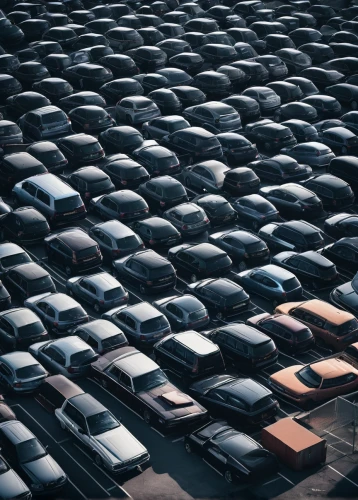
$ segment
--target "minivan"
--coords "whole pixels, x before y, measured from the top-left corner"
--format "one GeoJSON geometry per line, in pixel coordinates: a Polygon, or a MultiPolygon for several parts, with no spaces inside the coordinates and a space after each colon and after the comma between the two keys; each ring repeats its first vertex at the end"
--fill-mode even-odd
{"type": "Polygon", "coordinates": [[[184,382],[188,383],[199,378],[225,371],[225,364],[222,355],[218,346],[208,339],[193,330],[190,330],[185,332],[169,335],[155,344],[154,349],[155,360],[162,369],[167,369],[180,377],[184,382]]]}
{"type": "Polygon", "coordinates": [[[49,173],[33,176],[16,184],[12,191],[13,197],[16,203],[20,205],[31,205],[39,210],[49,221],[53,225],[59,225],[86,218],[86,211],[85,206],[78,192],[71,188],[68,184],[61,180],[56,175],[49,173]]]}
{"type": "Polygon", "coordinates": [[[22,129],[24,138],[24,142],[30,143],[35,141],[46,140],[54,140],[72,133],[71,122],[65,112],[59,108],[51,105],[40,108],[30,111],[19,120],[20,126],[22,129]]]}

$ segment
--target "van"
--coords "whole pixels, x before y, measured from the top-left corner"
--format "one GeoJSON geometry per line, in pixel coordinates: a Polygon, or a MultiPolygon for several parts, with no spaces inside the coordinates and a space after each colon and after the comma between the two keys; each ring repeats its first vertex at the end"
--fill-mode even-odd
{"type": "Polygon", "coordinates": [[[51,105],[36,109],[27,113],[19,121],[21,127],[23,132],[24,142],[31,142],[43,140],[54,140],[73,133],[70,120],[64,111],[57,107],[51,105]]]}
{"type": "Polygon", "coordinates": [[[57,225],[68,223],[77,220],[84,219],[87,213],[83,202],[78,192],[73,189],[66,183],[53,174],[49,173],[33,176],[16,184],[12,191],[14,201],[20,205],[31,205],[36,208],[48,219],[50,224],[57,225]]]}

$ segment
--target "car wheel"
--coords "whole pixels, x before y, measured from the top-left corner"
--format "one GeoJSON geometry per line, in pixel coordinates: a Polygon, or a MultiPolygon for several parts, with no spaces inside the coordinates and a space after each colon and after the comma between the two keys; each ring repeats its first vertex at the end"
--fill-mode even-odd
{"type": "Polygon", "coordinates": [[[247,268],[247,266],[245,262],[243,261],[241,261],[238,266],[239,271],[241,272],[246,270],[247,268]]]}
{"type": "Polygon", "coordinates": [[[326,347],[326,345],[323,339],[318,337],[316,339],[315,337],[315,342],[317,346],[322,348],[326,347]]]}
{"type": "Polygon", "coordinates": [[[95,457],[95,459],[94,459],[97,466],[101,467],[102,465],[102,459],[100,455],[98,454],[96,454],[95,457]]]}
{"type": "Polygon", "coordinates": [[[146,424],[150,425],[151,421],[151,416],[149,411],[148,410],[144,410],[143,413],[143,418],[146,424]]]}
{"type": "Polygon", "coordinates": [[[142,294],[146,294],[146,287],[145,289],[144,285],[141,284],[139,288],[139,289],[142,294]]]}
{"type": "Polygon", "coordinates": [[[343,146],[341,150],[342,154],[347,154],[348,150],[347,152],[347,147],[343,146]]]}
{"type": "Polygon", "coordinates": [[[232,483],[233,481],[233,477],[231,471],[227,470],[226,470],[224,474],[224,476],[225,480],[229,483],[232,483]]]}
{"type": "Polygon", "coordinates": [[[72,274],[72,270],[70,266],[65,266],[65,272],[67,276],[71,276],[72,274]]]}
{"type": "Polygon", "coordinates": [[[185,446],[185,451],[189,454],[193,453],[192,452],[192,449],[190,443],[188,442],[186,442],[184,446],[185,446]]]}
{"type": "Polygon", "coordinates": [[[352,110],[357,110],[358,106],[358,105],[357,101],[352,101],[351,106],[352,110]]]}
{"type": "Polygon", "coordinates": [[[192,184],[189,177],[186,177],[185,182],[186,186],[190,189],[192,186],[192,184]]]}
{"type": "Polygon", "coordinates": [[[96,313],[100,313],[100,306],[98,302],[96,302],[93,307],[93,308],[96,313]]]}
{"type": "Polygon", "coordinates": [[[195,283],[197,281],[197,277],[196,274],[192,274],[190,278],[192,283],[195,283]]]}
{"type": "Polygon", "coordinates": [[[107,380],[103,379],[101,379],[101,383],[102,387],[106,389],[108,388],[108,384],[107,380]]]}

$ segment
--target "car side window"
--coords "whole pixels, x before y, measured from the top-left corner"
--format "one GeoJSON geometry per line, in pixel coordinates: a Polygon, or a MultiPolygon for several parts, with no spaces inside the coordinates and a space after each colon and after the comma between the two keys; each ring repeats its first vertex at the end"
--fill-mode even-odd
{"type": "Polygon", "coordinates": [[[85,420],[83,416],[71,403],[67,402],[66,406],[64,410],[65,413],[76,425],[84,430],[86,429],[86,424],[85,420]]]}
{"type": "Polygon", "coordinates": [[[210,399],[223,403],[225,402],[225,397],[222,395],[216,390],[211,390],[208,395],[210,399]]]}
{"type": "Polygon", "coordinates": [[[12,375],[12,373],[10,369],[4,363],[0,363],[0,373],[8,377],[12,375]]]}
{"type": "Polygon", "coordinates": [[[338,387],[346,384],[351,382],[357,378],[357,374],[350,373],[342,376],[329,379],[325,379],[322,384],[321,389],[325,389],[334,387],[338,387]]]}
{"type": "Polygon", "coordinates": [[[120,378],[120,383],[126,387],[130,389],[132,389],[131,379],[126,373],[122,372],[121,371],[120,378]]]}
{"type": "Polygon", "coordinates": [[[338,245],[334,247],[333,248],[333,253],[345,259],[350,260],[354,260],[354,255],[355,257],[354,251],[342,245],[338,245]]]}
{"type": "Polygon", "coordinates": [[[7,335],[14,336],[15,336],[15,334],[13,326],[4,318],[0,318],[0,329],[4,331],[7,335]]]}
{"type": "Polygon", "coordinates": [[[134,319],[129,316],[127,316],[126,319],[126,325],[133,330],[136,330],[136,323],[134,319]]]}
{"type": "Polygon", "coordinates": [[[32,184],[29,182],[24,182],[22,186],[22,187],[26,192],[32,196],[35,196],[37,188],[32,184]]]}
{"type": "Polygon", "coordinates": [[[42,190],[38,189],[36,195],[37,199],[48,206],[50,206],[50,196],[42,190]]]}

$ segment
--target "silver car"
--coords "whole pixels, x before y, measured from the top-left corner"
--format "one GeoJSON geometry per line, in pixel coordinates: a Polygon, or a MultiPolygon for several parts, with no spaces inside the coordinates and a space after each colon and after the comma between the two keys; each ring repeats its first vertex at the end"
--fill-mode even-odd
{"type": "Polygon", "coordinates": [[[130,125],[139,125],[154,118],[161,116],[161,113],[157,105],[149,98],[141,96],[124,97],[116,106],[116,119],[117,123],[127,123],[130,125]]]}
{"type": "Polygon", "coordinates": [[[18,498],[22,500],[31,500],[32,496],[30,491],[26,485],[19,476],[8,464],[3,457],[0,456],[0,500],[9,500],[13,499],[18,498]]]}
{"type": "Polygon", "coordinates": [[[62,428],[68,430],[73,433],[76,438],[94,454],[94,458],[97,465],[102,466],[113,473],[122,473],[127,472],[133,469],[138,469],[149,460],[150,456],[147,450],[114,416],[111,412],[89,394],[86,393],[75,396],[65,401],[60,409],[55,409],[55,414],[62,428]]]}
{"type": "Polygon", "coordinates": [[[183,171],[184,184],[189,188],[194,188],[194,190],[204,190],[210,193],[218,193],[222,192],[225,175],[230,169],[228,166],[221,162],[216,160],[208,160],[191,166],[187,166],[183,171]]]}
{"type": "Polygon", "coordinates": [[[103,319],[98,319],[82,325],[75,328],[71,333],[81,338],[89,345],[93,348],[95,352],[102,355],[108,352],[128,345],[128,341],[125,335],[120,328],[119,328],[111,322],[103,319]]]}
{"type": "Polygon", "coordinates": [[[90,370],[90,364],[97,360],[98,356],[92,348],[78,336],[70,336],[59,339],[36,343],[29,347],[29,352],[54,374],[61,374],[71,379],[85,376],[90,370]]]}
{"type": "Polygon", "coordinates": [[[0,356],[0,382],[8,389],[16,393],[22,393],[33,392],[42,382],[48,375],[48,373],[42,365],[28,352],[16,351],[0,356]]]}
{"type": "Polygon", "coordinates": [[[93,306],[94,310],[98,313],[127,303],[129,298],[128,293],[118,280],[108,273],[106,272],[99,273],[83,277],[79,276],[68,279],[66,283],[67,292],[70,296],[74,296],[77,300],[82,300],[93,306]]]}

